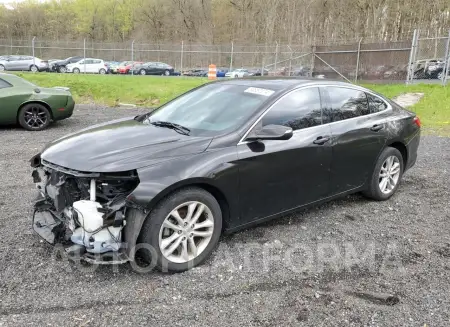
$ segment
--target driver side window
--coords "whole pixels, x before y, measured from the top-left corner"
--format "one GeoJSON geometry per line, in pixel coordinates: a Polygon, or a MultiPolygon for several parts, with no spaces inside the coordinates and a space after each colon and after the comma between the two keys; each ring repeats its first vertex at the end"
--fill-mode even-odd
{"type": "Polygon", "coordinates": [[[262,126],[273,124],[291,127],[294,131],[323,124],[322,123],[321,102],[319,90],[317,87],[313,87],[294,91],[284,96],[270,109],[262,119],[262,126]]]}

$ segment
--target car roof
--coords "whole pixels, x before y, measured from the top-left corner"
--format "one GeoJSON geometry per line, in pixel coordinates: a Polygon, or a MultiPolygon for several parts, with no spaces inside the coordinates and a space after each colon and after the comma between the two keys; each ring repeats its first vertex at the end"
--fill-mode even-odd
{"type": "Polygon", "coordinates": [[[272,89],[273,90],[278,90],[289,89],[304,85],[331,85],[329,84],[338,85],[355,86],[355,85],[345,82],[329,79],[322,79],[303,77],[251,77],[247,78],[237,79],[232,79],[224,81],[219,81],[215,83],[223,83],[228,84],[239,85],[272,89]]]}

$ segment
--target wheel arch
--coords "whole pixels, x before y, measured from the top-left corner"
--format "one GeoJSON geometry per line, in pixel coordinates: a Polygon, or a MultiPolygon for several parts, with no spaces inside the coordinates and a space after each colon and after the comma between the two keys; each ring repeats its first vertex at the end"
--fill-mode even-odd
{"type": "Polygon", "coordinates": [[[169,195],[175,192],[185,188],[192,187],[197,187],[202,189],[208,192],[216,199],[220,206],[222,212],[223,220],[223,229],[226,229],[229,221],[230,215],[230,203],[227,197],[223,191],[208,178],[191,178],[178,182],[167,187],[159,193],[152,199],[150,201],[147,208],[150,210],[155,206],[163,199],[169,195]]]}
{"type": "Polygon", "coordinates": [[[395,141],[391,143],[386,146],[392,147],[396,149],[401,153],[403,160],[404,167],[406,167],[408,160],[408,152],[407,148],[405,144],[399,141],[395,141]]]}
{"type": "Polygon", "coordinates": [[[127,244],[127,253],[131,260],[134,260],[134,249],[142,230],[144,223],[152,209],[162,200],[174,192],[191,187],[197,187],[210,193],[218,202],[222,212],[222,229],[221,233],[227,228],[230,216],[230,203],[225,194],[221,189],[206,178],[193,178],[191,179],[187,179],[168,186],[151,199],[146,207],[139,210],[136,208],[132,208],[131,211],[130,221],[127,221],[124,233],[125,233],[125,240],[127,244]]]}
{"type": "Polygon", "coordinates": [[[49,104],[43,101],[39,100],[31,100],[33,101],[28,101],[21,104],[18,109],[17,111],[16,118],[16,123],[20,122],[19,121],[19,115],[23,107],[29,104],[39,104],[44,106],[49,111],[51,119],[54,120],[53,113],[49,104]]]}

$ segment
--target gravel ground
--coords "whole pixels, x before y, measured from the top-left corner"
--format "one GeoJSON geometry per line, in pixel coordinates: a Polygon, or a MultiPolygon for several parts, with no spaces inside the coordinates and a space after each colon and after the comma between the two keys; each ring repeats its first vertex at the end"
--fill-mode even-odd
{"type": "Polygon", "coordinates": [[[255,228],[222,238],[218,249],[210,260],[202,266],[181,274],[139,273],[131,265],[95,267],[75,264],[58,258],[53,248],[42,242],[31,230],[31,201],[35,192],[28,160],[50,140],[92,124],[138,113],[143,109],[115,109],[90,106],[77,106],[74,116],[42,132],[27,132],[18,128],[0,128],[0,168],[3,173],[0,189],[0,326],[167,326],[275,326],[450,326],[450,208],[450,138],[427,136],[422,139],[418,163],[406,175],[396,195],[385,203],[370,202],[357,194],[305,211],[290,215],[255,228]],[[398,296],[399,303],[390,306],[376,299],[380,292],[398,296]],[[375,298],[360,294],[366,292],[378,293],[375,298]]]}

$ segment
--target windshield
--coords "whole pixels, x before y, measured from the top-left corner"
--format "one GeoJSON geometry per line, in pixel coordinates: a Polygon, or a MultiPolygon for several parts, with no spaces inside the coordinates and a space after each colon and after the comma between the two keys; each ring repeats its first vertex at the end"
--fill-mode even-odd
{"type": "Polygon", "coordinates": [[[243,125],[274,92],[270,90],[260,89],[250,87],[243,85],[234,85],[218,83],[214,83],[201,87],[178,98],[161,107],[152,113],[144,122],[147,124],[157,122],[169,122],[183,126],[191,130],[190,135],[199,136],[199,135],[212,136],[232,131],[243,125]]]}

